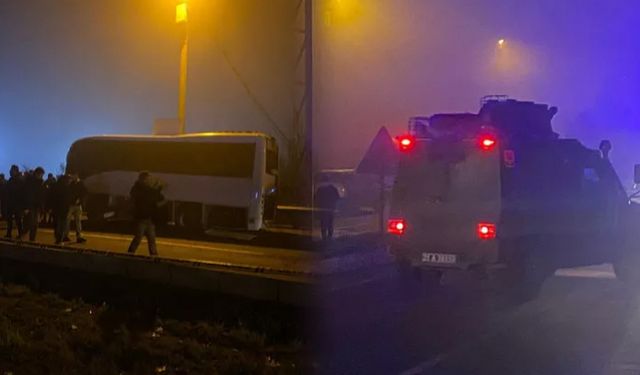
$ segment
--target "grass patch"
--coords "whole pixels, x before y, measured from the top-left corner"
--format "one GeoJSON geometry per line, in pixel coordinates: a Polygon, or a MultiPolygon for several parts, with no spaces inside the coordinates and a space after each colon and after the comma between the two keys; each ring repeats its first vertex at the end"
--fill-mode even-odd
{"type": "Polygon", "coordinates": [[[0,374],[9,372],[23,375],[48,373],[53,374],[86,374],[90,375],[115,374],[287,374],[308,373],[312,371],[302,354],[302,344],[298,341],[280,344],[271,343],[264,333],[253,330],[241,323],[231,325],[218,321],[187,321],[144,316],[133,319],[137,313],[134,309],[124,312],[106,304],[92,304],[77,300],[66,300],[52,294],[35,293],[22,286],[6,284],[0,284],[0,374]]]}

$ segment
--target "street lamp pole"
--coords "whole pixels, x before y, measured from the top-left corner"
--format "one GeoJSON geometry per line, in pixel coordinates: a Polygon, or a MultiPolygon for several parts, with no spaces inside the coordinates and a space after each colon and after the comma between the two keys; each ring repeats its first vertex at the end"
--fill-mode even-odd
{"type": "Polygon", "coordinates": [[[179,85],[178,104],[178,112],[179,134],[184,134],[186,126],[185,120],[186,114],[186,101],[187,79],[188,53],[188,25],[187,4],[187,0],[182,0],[176,7],[176,23],[184,25],[184,35],[183,42],[181,47],[180,60],[179,85]]]}
{"type": "MultiPolygon", "coordinates": [[[[313,41],[313,4],[312,0],[305,0],[304,5],[304,28],[305,32],[304,41],[304,56],[305,62],[304,73],[305,90],[304,94],[305,100],[304,123],[305,124],[304,133],[304,162],[308,168],[305,176],[304,176],[306,184],[302,184],[311,192],[313,185],[313,176],[312,169],[313,159],[312,155],[313,137],[312,135],[313,131],[313,41]]],[[[313,197],[307,197],[310,204],[313,197]]]]}

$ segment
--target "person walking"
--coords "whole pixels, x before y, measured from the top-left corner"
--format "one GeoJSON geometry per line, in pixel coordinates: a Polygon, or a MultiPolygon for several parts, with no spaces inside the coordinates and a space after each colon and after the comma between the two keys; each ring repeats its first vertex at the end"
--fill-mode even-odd
{"type": "Polygon", "coordinates": [[[24,181],[17,165],[12,165],[10,169],[10,178],[6,185],[7,222],[7,229],[5,238],[12,238],[13,225],[16,225],[18,232],[18,239],[21,239],[24,233],[23,230],[23,224],[24,196],[24,181]]]}
{"type": "Polygon", "coordinates": [[[27,217],[27,227],[29,234],[29,241],[33,242],[35,241],[41,212],[44,206],[45,200],[45,189],[43,177],[44,177],[44,169],[41,167],[37,167],[25,180],[25,197],[27,217]]]}
{"type": "Polygon", "coordinates": [[[316,209],[318,207],[321,229],[322,240],[328,240],[332,239],[334,230],[334,216],[337,203],[340,198],[338,190],[334,185],[329,182],[328,176],[324,175],[321,178],[321,185],[317,188],[314,197],[316,209]]]}
{"type": "Polygon", "coordinates": [[[58,178],[57,182],[53,185],[51,193],[54,228],[55,243],[58,244],[68,241],[65,237],[68,232],[67,226],[68,222],[69,211],[71,204],[71,178],[67,175],[63,175],[58,178]]]}
{"type": "Polygon", "coordinates": [[[64,237],[67,242],[69,239],[68,231],[70,231],[72,219],[75,225],[76,239],[76,243],[85,243],[86,239],[82,235],[82,217],[83,211],[82,207],[87,195],[87,189],[77,175],[72,175],[71,178],[70,191],[71,199],[71,203],[69,210],[66,227],[67,232],[64,237]]]}
{"type": "Polygon", "coordinates": [[[164,200],[161,190],[161,187],[154,185],[153,181],[149,172],[144,171],[139,174],[138,179],[130,190],[130,195],[133,202],[134,211],[135,235],[128,249],[128,253],[133,254],[135,253],[143,237],[146,237],[148,244],[149,254],[153,256],[157,256],[156,235],[155,231],[156,225],[155,221],[157,217],[158,207],[164,200]]]}

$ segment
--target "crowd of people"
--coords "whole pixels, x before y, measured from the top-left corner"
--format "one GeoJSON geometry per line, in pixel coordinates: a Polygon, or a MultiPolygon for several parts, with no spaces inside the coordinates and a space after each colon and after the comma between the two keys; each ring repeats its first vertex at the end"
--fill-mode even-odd
{"type": "MultiPolygon", "coordinates": [[[[56,177],[50,172],[45,180],[45,171],[41,166],[31,170],[20,171],[18,166],[14,165],[10,167],[9,180],[0,172],[0,218],[8,223],[5,238],[13,239],[14,227],[17,231],[17,240],[22,241],[28,233],[28,241],[35,242],[38,229],[42,224],[54,227],[55,244],[71,243],[69,236],[71,225],[74,224],[76,243],[85,243],[86,239],[82,235],[82,218],[88,192],[83,182],[77,175],[65,174],[56,177]]],[[[158,207],[166,203],[162,192],[163,185],[153,179],[149,172],[144,171],[139,174],[138,179],[131,189],[130,194],[133,205],[133,216],[135,223],[135,235],[128,249],[129,254],[135,253],[143,237],[147,239],[150,255],[158,256],[156,244],[156,222],[158,218],[158,207]]]]}
{"type": "Polygon", "coordinates": [[[8,223],[5,238],[13,238],[13,229],[17,229],[17,239],[22,241],[27,234],[29,241],[36,241],[37,232],[40,225],[53,225],[56,245],[71,241],[69,235],[71,224],[75,224],[76,242],[83,243],[87,241],[82,235],[82,208],[85,204],[87,192],[83,182],[77,175],[66,174],[55,177],[51,172],[44,179],[45,171],[41,166],[31,170],[20,171],[18,166],[14,165],[10,168],[8,180],[4,174],[0,174],[0,217],[8,223]]]}

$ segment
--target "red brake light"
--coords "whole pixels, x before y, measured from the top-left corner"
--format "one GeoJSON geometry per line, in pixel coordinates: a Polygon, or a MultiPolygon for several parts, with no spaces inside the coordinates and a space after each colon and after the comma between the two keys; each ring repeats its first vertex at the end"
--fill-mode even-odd
{"type": "Polygon", "coordinates": [[[496,225],[491,223],[479,223],[477,226],[477,234],[478,238],[484,240],[495,239],[497,234],[496,227],[496,225]]]}
{"type": "Polygon", "coordinates": [[[484,135],[479,138],[478,144],[479,143],[480,148],[485,151],[489,151],[493,150],[496,146],[497,144],[497,140],[495,136],[491,135],[484,135]]]}
{"type": "Polygon", "coordinates": [[[404,219],[389,219],[388,222],[387,228],[387,232],[390,234],[398,235],[402,235],[405,233],[406,227],[406,223],[404,219]]]}
{"type": "Polygon", "coordinates": [[[397,139],[398,145],[400,150],[404,152],[409,151],[415,147],[415,139],[413,136],[409,135],[401,135],[403,136],[398,136],[397,139]]]}

